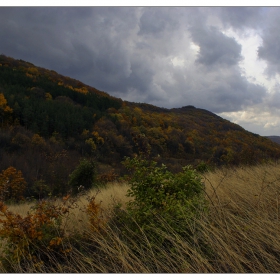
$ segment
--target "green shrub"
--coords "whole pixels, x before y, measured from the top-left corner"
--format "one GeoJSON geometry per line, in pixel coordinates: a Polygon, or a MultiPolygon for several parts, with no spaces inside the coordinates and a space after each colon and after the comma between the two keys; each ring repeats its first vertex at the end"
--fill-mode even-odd
{"type": "Polygon", "coordinates": [[[175,174],[168,171],[165,165],[158,167],[156,162],[147,160],[137,157],[131,159],[126,157],[124,164],[128,169],[132,171],[129,181],[131,186],[127,195],[135,199],[127,203],[127,212],[133,219],[137,225],[134,230],[148,230],[155,227],[160,228],[162,224],[162,220],[170,226],[176,232],[182,236],[188,234],[187,224],[195,219],[206,209],[206,201],[203,194],[204,188],[200,175],[190,166],[184,167],[182,172],[175,174]]]}
{"type": "Polygon", "coordinates": [[[39,180],[35,181],[31,188],[29,190],[29,195],[34,197],[37,198],[42,199],[47,197],[50,196],[51,192],[51,188],[48,186],[44,180],[39,180]]]}
{"type": "Polygon", "coordinates": [[[96,181],[96,165],[94,161],[85,159],[82,159],[77,167],[70,175],[69,185],[73,187],[73,193],[75,194],[79,192],[79,187],[81,186],[85,189],[90,189],[96,181]]]}
{"type": "Polygon", "coordinates": [[[200,162],[200,163],[196,165],[195,169],[200,173],[205,173],[209,171],[211,171],[211,167],[206,163],[203,161],[200,162]]]}

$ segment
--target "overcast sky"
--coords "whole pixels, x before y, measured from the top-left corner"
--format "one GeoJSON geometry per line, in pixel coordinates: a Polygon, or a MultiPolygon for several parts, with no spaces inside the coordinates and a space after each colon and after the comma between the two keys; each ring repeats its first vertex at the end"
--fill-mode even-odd
{"type": "Polygon", "coordinates": [[[240,125],[249,131],[262,135],[280,135],[280,7],[274,7],[63,7],[0,7],[0,53],[18,59],[22,59],[79,80],[100,90],[129,101],[149,103],[161,107],[172,108],[190,105],[208,110],[240,125]]]}

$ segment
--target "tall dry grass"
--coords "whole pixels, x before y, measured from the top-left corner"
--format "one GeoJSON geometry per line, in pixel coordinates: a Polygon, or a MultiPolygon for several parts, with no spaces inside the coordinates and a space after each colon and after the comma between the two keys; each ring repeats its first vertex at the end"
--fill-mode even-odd
{"type": "MultiPolygon", "coordinates": [[[[79,210],[87,203],[87,197],[96,195],[95,190],[78,199],[79,208],[74,209],[68,224],[70,228],[80,229],[88,233],[84,239],[78,236],[71,239],[74,248],[68,259],[62,263],[58,261],[53,257],[51,265],[32,266],[23,268],[19,265],[14,265],[15,272],[53,272],[92,273],[98,272],[105,273],[112,272],[135,273],[242,273],[276,273],[280,271],[280,242],[279,238],[280,224],[279,218],[280,212],[280,164],[268,164],[267,165],[249,166],[234,168],[223,168],[204,174],[203,179],[206,187],[205,194],[209,202],[209,208],[207,212],[202,212],[199,218],[193,221],[189,220],[186,212],[186,223],[182,225],[191,238],[185,238],[180,236],[159,217],[162,227],[153,229],[154,236],[164,236],[169,247],[152,244],[151,232],[147,233],[140,228],[140,233],[136,233],[129,228],[124,223],[120,224],[114,219],[110,219],[114,213],[113,209],[116,202],[125,203],[128,199],[125,195],[129,186],[125,184],[111,184],[97,194],[96,201],[100,202],[105,216],[110,222],[106,223],[100,232],[91,232],[88,223],[88,219],[85,213],[79,210]]],[[[28,212],[29,205],[10,206],[10,211],[28,212]]]]}
{"type": "Polygon", "coordinates": [[[280,164],[267,164],[269,165],[249,166],[228,169],[224,168],[216,171],[216,172],[205,175],[206,190],[211,203],[210,210],[207,221],[202,223],[203,229],[202,233],[205,240],[211,244],[216,256],[215,264],[212,269],[217,272],[221,271],[232,272],[280,272],[280,242],[279,237],[280,223],[279,219],[280,179],[280,164]]]}

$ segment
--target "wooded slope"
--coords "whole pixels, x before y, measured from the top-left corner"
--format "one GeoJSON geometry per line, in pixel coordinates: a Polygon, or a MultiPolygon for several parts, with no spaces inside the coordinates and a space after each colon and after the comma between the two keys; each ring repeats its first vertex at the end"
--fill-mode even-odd
{"type": "Polygon", "coordinates": [[[197,165],[202,161],[215,165],[256,163],[271,159],[276,159],[280,157],[280,146],[268,139],[252,133],[206,110],[187,105],[181,108],[167,109],[147,104],[134,103],[121,100],[71,78],[60,75],[54,71],[41,68],[27,62],[0,55],[0,170],[13,166],[22,171],[30,187],[39,181],[63,190],[71,172],[79,162],[80,158],[93,158],[100,163],[100,173],[112,174],[111,167],[115,169],[114,173],[124,173],[120,163],[125,156],[132,156],[142,151],[156,158],[158,162],[167,164],[168,168],[177,173],[183,165],[190,164],[197,165]]]}

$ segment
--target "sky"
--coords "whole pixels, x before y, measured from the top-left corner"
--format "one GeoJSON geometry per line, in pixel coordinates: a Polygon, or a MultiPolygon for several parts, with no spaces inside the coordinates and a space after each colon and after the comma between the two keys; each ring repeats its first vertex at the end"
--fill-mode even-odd
{"type": "Polygon", "coordinates": [[[280,7],[255,7],[187,6],[142,6],[48,7],[10,7],[0,6],[0,53],[17,59],[21,59],[70,77],[127,101],[143,102],[166,108],[178,108],[189,105],[208,110],[243,127],[247,130],[264,136],[280,134],[280,7]]]}

